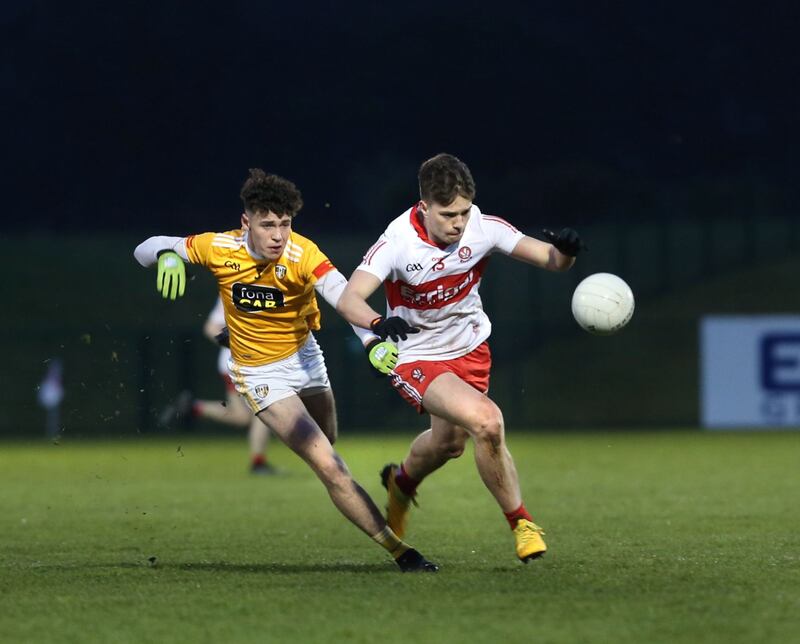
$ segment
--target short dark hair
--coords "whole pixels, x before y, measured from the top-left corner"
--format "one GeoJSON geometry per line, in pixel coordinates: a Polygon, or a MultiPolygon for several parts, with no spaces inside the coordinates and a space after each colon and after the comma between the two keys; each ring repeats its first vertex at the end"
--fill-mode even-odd
{"type": "Polygon", "coordinates": [[[440,153],[424,162],[420,167],[418,175],[421,200],[432,200],[442,205],[450,205],[458,195],[470,200],[474,199],[476,192],[475,184],[469,168],[458,158],[450,154],[440,153]]]}
{"type": "Polygon", "coordinates": [[[262,212],[266,213],[270,211],[280,216],[287,215],[294,217],[304,204],[301,193],[294,183],[282,177],[272,174],[267,174],[260,168],[249,169],[249,176],[244,183],[240,193],[246,211],[250,213],[262,212]]]}

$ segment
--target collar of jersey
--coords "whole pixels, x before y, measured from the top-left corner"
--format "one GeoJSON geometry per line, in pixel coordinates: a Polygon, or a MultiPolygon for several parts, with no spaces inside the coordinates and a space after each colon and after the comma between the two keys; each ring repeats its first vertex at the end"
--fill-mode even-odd
{"type": "Polygon", "coordinates": [[[249,256],[254,259],[260,260],[264,260],[265,258],[254,251],[250,247],[248,242],[249,234],[249,230],[243,230],[243,243],[246,250],[249,256]]]}
{"type": "Polygon", "coordinates": [[[441,244],[436,242],[429,238],[425,227],[422,221],[422,217],[419,211],[419,204],[417,204],[412,207],[410,215],[410,219],[412,226],[415,230],[419,238],[426,243],[435,246],[442,250],[447,249],[451,244],[441,244]]]}

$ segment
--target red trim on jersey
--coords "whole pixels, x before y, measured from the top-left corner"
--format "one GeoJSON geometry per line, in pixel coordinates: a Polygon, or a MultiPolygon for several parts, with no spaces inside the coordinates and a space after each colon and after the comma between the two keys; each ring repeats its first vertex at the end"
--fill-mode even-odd
{"type": "Polygon", "coordinates": [[[410,221],[412,226],[421,240],[428,244],[438,247],[440,249],[446,249],[450,244],[441,244],[436,242],[429,238],[427,231],[422,220],[422,216],[419,210],[419,204],[415,204],[412,208],[410,215],[410,221]]]}
{"type": "Polygon", "coordinates": [[[497,216],[489,215],[482,215],[483,219],[494,222],[503,224],[513,230],[514,232],[518,232],[518,229],[511,224],[505,220],[497,216]]]}
{"type": "Polygon", "coordinates": [[[377,251],[384,245],[386,244],[386,241],[378,241],[369,249],[363,259],[364,263],[369,264],[377,251]]]}
{"type": "Polygon", "coordinates": [[[323,276],[330,271],[336,269],[330,261],[331,260],[326,259],[315,268],[312,272],[315,277],[319,279],[323,276]]]}
{"type": "Polygon", "coordinates": [[[195,237],[195,235],[191,235],[185,238],[185,245],[187,249],[191,248],[193,244],[193,241],[195,237]]]}
{"type": "Polygon", "coordinates": [[[483,272],[489,257],[484,257],[472,268],[466,272],[446,276],[417,285],[413,285],[401,280],[384,282],[387,302],[391,309],[401,306],[413,309],[439,309],[464,299],[481,278],[483,272]]]}

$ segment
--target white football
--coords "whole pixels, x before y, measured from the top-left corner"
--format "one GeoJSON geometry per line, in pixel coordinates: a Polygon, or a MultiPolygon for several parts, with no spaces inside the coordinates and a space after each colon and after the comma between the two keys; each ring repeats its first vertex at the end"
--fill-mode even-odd
{"type": "Polygon", "coordinates": [[[615,333],[624,327],[630,320],[634,311],[635,302],[632,291],[626,282],[616,275],[609,273],[595,273],[582,280],[575,289],[572,299],[572,313],[579,325],[588,332],[599,335],[609,335],[615,333]]]}

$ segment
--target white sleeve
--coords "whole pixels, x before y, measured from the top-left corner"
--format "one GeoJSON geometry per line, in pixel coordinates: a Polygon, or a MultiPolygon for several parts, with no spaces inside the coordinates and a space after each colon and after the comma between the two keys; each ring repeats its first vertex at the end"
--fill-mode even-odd
{"type": "MultiPolygon", "coordinates": [[[[335,309],[341,295],[347,284],[347,280],[337,268],[329,271],[318,280],[315,285],[315,290],[329,305],[335,309]]],[[[359,338],[364,346],[374,339],[379,338],[369,330],[351,324],[353,330],[359,338]]]]}
{"type": "Polygon", "coordinates": [[[216,301],[215,305],[209,314],[207,321],[214,324],[222,326],[225,326],[224,306],[221,298],[219,296],[216,301]]]}
{"type": "Polygon", "coordinates": [[[157,262],[157,255],[160,250],[173,250],[186,261],[188,261],[184,237],[158,236],[154,236],[149,238],[137,246],[133,253],[135,258],[143,267],[149,267],[157,262]]]}
{"type": "Polygon", "coordinates": [[[482,226],[484,233],[491,243],[493,248],[504,254],[509,255],[514,249],[518,243],[525,235],[506,220],[496,216],[490,215],[481,214],[480,214],[482,226]]]}
{"type": "Polygon", "coordinates": [[[390,242],[388,235],[385,232],[370,248],[365,254],[360,265],[355,269],[365,271],[375,276],[382,282],[386,280],[392,273],[394,266],[394,253],[393,246],[390,242]]]}

